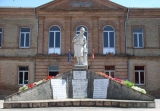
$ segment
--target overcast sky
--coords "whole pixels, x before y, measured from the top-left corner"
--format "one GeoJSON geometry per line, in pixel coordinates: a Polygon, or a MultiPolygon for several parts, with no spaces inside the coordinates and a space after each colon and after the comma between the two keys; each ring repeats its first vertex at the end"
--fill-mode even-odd
{"type": "MultiPolygon", "coordinates": [[[[4,6],[8,7],[6,6],[15,7],[13,6],[18,7],[36,7],[44,4],[53,0],[0,0],[0,6],[4,6]]],[[[160,0],[110,0],[126,7],[146,7],[153,8],[155,7],[158,8],[156,7],[160,8],[160,0]]]]}

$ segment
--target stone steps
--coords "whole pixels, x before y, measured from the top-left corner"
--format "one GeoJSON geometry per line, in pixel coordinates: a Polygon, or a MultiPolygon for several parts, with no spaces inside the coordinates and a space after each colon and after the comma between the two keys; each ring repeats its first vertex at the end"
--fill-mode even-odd
{"type": "Polygon", "coordinates": [[[113,107],[130,108],[155,108],[155,101],[142,101],[126,100],[119,100],[103,99],[64,99],[66,100],[62,99],[64,100],[44,100],[28,101],[18,101],[4,102],[4,107],[5,109],[10,108],[35,108],[52,107],[113,107]]]}

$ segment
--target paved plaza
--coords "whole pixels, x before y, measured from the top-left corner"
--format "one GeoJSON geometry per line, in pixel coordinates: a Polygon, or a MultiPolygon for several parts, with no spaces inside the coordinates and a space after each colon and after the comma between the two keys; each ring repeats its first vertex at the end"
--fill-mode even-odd
{"type": "MultiPolygon", "coordinates": [[[[160,99],[156,99],[155,102],[156,100],[156,108],[110,108],[106,107],[108,108],[104,107],[59,107],[43,108],[23,108],[23,111],[136,111],[134,110],[139,111],[160,111],[160,99]]],[[[0,111],[22,111],[22,109],[16,109],[18,108],[14,109],[3,109],[3,100],[0,100],[0,111]]]]}

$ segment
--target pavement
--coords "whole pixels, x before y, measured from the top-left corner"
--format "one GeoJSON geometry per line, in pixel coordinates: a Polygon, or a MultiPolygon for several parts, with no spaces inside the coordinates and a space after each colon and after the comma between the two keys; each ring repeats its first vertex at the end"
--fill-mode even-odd
{"type": "Polygon", "coordinates": [[[160,111],[160,99],[157,99],[155,100],[156,104],[156,108],[114,108],[110,107],[112,108],[108,107],[57,107],[41,108],[22,108],[24,109],[20,108],[8,109],[3,109],[3,102],[5,101],[1,100],[0,101],[0,111],[23,111],[21,110],[26,111],[136,111],[134,110],[139,111],[160,111]]]}

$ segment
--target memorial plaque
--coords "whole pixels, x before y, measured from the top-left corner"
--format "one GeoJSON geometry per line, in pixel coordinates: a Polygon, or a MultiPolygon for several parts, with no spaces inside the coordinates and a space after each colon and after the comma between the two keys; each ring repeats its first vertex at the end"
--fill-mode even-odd
{"type": "Polygon", "coordinates": [[[106,99],[107,97],[107,92],[109,81],[109,79],[94,79],[94,85],[93,98],[98,99],[106,99]]]}
{"type": "Polygon", "coordinates": [[[64,79],[52,79],[51,82],[52,89],[53,93],[52,91],[53,95],[53,99],[63,99],[67,98],[66,91],[66,80],[64,79]]]}
{"type": "Polygon", "coordinates": [[[73,98],[87,98],[87,94],[88,80],[86,79],[82,80],[72,80],[73,94],[73,98]]]}
{"type": "Polygon", "coordinates": [[[86,71],[73,71],[73,79],[86,79],[86,71]]]}

